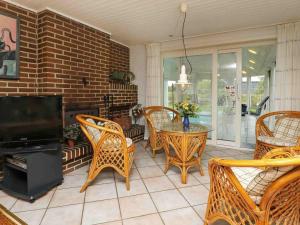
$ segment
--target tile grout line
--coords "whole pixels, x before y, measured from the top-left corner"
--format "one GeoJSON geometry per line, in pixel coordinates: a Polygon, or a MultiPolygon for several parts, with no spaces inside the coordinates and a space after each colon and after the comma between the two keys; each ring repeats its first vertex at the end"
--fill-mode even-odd
{"type": "Polygon", "coordinates": [[[84,214],[85,204],[86,194],[87,188],[84,192],[83,206],[82,209],[81,215],[81,219],[80,224],[82,225],[83,221],[84,214]]]}
{"type": "MultiPolygon", "coordinates": [[[[195,210],[191,204],[190,203],[181,192],[179,188],[180,187],[177,187],[175,183],[170,179],[168,175],[165,174],[165,175],[170,182],[175,186],[175,188],[183,198],[188,203],[189,207],[186,208],[192,208],[192,209],[201,220],[203,219],[199,216],[199,215],[195,210]]],[[[199,181],[194,177],[200,184],[201,182],[199,181]]],[[[168,210],[171,211],[173,210],[168,210]]],[[[203,184],[202,186],[204,186],[203,184]]],[[[190,185],[189,187],[191,187],[190,185]]]]}
{"type": "MultiPolygon", "coordinates": [[[[191,204],[185,197],[180,190],[180,187],[178,187],[176,185],[169,177],[169,175],[165,174],[163,175],[167,177],[167,178],[175,187],[175,188],[183,198],[188,203],[189,207],[183,207],[186,208],[192,208],[192,209],[201,220],[203,221],[202,219],[191,204]]],[[[194,179],[200,183],[200,185],[207,189],[198,179],[191,174],[189,175],[191,175],[195,178],[194,179]]],[[[182,188],[186,188],[190,187],[199,186],[199,184],[195,185],[193,185],[185,187],[181,187],[182,188]]],[[[162,170],[160,166],[159,166],[155,160],[153,160],[157,165],[162,170]]],[[[162,211],[162,212],[173,211],[171,210],[167,210],[166,211],[162,211]]],[[[151,196],[151,200],[152,198],[152,197],[149,191],[149,195],[151,196]]],[[[181,208],[177,208],[179,209],[183,209],[181,208]]],[[[177,210],[177,209],[173,209],[173,210],[177,210]]],[[[152,200],[153,202],[155,204],[153,200],[152,200]]],[[[174,189],[169,189],[172,190],[174,189]]],[[[162,190],[165,191],[167,190],[162,190]]],[[[151,192],[154,193],[156,192],[151,192]]],[[[206,204],[208,203],[203,203],[206,204]]],[[[173,175],[175,175],[174,173],[173,175]]],[[[159,213],[160,215],[160,212],[159,213]]]]}
{"type": "MultiPolygon", "coordinates": [[[[117,179],[114,172],[113,173],[113,179],[114,181],[116,194],[118,203],[119,211],[120,216],[122,225],[123,225],[123,218],[121,208],[119,197],[118,192],[117,184],[116,179],[117,179]]],[[[130,183],[130,180],[129,181],[130,183]]]]}
{"type": "MultiPolygon", "coordinates": [[[[160,212],[159,212],[157,207],[155,203],[156,202],[154,202],[149,190],[148,189],[143,179],[142,178],[140,173],[138,169],[137,168],[137,172],[138,172],[145,187],[152,202],[157,212],[157,213],[159,216],[163,224],[165,225],[165,223],[162,217],[161,216],[160,212]]],[[[144,150],[145,151],[147,152],[147,150],[145,147],[144,150]]]]}
{"type": "Polygon", "coordinates": [[[52,194],[50,199],[48,203],[44,213],[39,224],[40,225],[41,225],[44,219],[48,209],[51,201],[54,195],[57,190],[57,186],[53,192],[53,194],[52,194]]]}
{"type": "MultiPolygon", "coordinates": [[[[9,209],[10,210],[12,210],[15,205],[19,199],[17,198],[16,197],[15,201],[9,209]]],[[[5,197],[5,196],[4,195],[4,197],[5,197]]]]}
{"type": "MultiPolygon", "coordinates": [[[[170,178],[167,174],[164,174],[167,178],[175,187],[175,188],[187,203],[190,206],[185,208],[192,208],[192,209],[200,219],[201,220],[204,222],[203,220],[198,213],[197,213],[195,209],[191,204],[185,197],[180,190],[180,188],[176,186],[176,185],[170,178]]],[[[191,174],[189,175],[191,175],[195,178],[193,179],[197,179],[195,180],[197,181],[203,186],[205,187],[203,188],[206,188],[198,179],[191,174]]],[[[189,186],[187,187],[200,186],[198,185],[191,185],[193,186],[189,186]]],[[[179,208],[177,209],[172,209],[175,210],[181,209],[183,208],[179,208]]],[[[165,210],[168,211],[173,211],[171,210],[165,210]]],[[[188,188],[186,187],[181,187],[184,188],[188,188]]],[[[151,195],[149,191],[150,197],[151,195]]]]}

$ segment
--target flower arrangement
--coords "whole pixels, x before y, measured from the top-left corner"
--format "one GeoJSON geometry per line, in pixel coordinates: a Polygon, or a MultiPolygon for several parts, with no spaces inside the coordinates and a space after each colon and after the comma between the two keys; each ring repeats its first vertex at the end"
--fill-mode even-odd
{"type": "Polygon", "coordinates": [[[81,140],[82,137],[81,132],[80,125],[76,123],[69,125],[64,128],[64,138],[68,140],[68,139],[71,140],[77,141],[81,140]]]}
{"type": "Polygon", "coordinates": [[[175,103],[175,108],[180,112],[181,116],[186,117],[198,117],[197,112],[201,111],[200,110],[200,108],[198,104],[193,103],[189,103],[185,101],[183,102],[175,103]]]}
{"type": "Polygon", "coordinates": [[[63,135],[65,140],[70,148],[73,148],[75,146],[75,142],[77,142],[83,139],[82,133],[81,132],[80,125],[77,123],[75,123],[65,127],[63,130],[63,135]]]}

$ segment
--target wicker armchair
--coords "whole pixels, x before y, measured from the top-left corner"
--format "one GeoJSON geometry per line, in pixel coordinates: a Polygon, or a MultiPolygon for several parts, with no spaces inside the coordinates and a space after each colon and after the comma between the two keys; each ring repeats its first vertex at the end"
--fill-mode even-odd
{"type": "Polygon", "coordinates": [[[261,160],[235,160],[215,159],[209,160],[209,171],[211,180],[209,197],[206,212],[205,225],[212,224],[219,220],[224,220],[233,225],[281,225],[285,224],[292,225],[300,225],[300,167],[300,147],[285,148],[275,149],[266,154],[261,160]],[[277,171],[289,168],[288,172],[280,176],[273,181],[268,183],[259,201],[254,200],[247,190],[243,185],[243,177],[238,178],[234,170],[250,169],[245,167],[273,169],[277,171]]]}
{"type": "Polygon", "coordinates": [[[162,136],[160,132],[157,128],[159,125],[159,123],[161,123],[169,121],[178,121],[180,120],[180,116],[179,112],[170,108],[162,106],[149,106],[143,108],[145,118],[148,126],[149,132],[149,138],[146,147],[150,145],[150,146],[152,150],[153,157],[155,157],[155,152],[163,148],[163,140],[162,136]]]}
{"type": "Polygon", "coordinates": [[[254,159],[259,159],[272,149],[281,147],[285,147],[300,146],[300,111],[278,111],[276,112],[267,113],[259,117],[256,123],[256,147],[254,155],[254,159]],[[265,122],[273,119],[275,120],[275,127],[272,132],[265,122]]]}
{"type": "Polygon", "coordinates": [[[93,150],[93,156],[89,171],[87,180],[82,187],[80,192],[84,192],[87,187],[105,167],[110,167],[117,171],[121,176],[125,177],[126,181],[126,187],[128,191],[130,188],[129,179],[130,171],[133,161],[133,157],[135,149],[135,145],[133,144],[131,139],[125,137],[122,128],[116,123],[112,121],[94,116],[80,114],[76,116],[76,120],[80,123],[80,126],[83,132],[90,142],[93,150]]]}

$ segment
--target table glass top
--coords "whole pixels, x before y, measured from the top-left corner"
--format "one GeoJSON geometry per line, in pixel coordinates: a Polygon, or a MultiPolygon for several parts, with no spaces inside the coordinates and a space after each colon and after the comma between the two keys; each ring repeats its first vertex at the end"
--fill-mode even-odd
{"type": "Polygon", "coordinates": [[[208,132],[212,131],[211,129],[207,127],[200,124],[192,123],[190,123],[189,128],[185,129],[183,126],[182,122],[169,122],[165,123],[162,123],[155,128],[161,131],[175,132],[190,133],[197,133],[208,132]]]}

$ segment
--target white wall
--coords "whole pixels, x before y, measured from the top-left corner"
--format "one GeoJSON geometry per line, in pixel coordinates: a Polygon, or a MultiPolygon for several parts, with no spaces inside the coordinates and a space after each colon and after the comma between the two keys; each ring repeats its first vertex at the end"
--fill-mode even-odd
{"type": "MultiPolygon", "coordinates": [[[[250,42],[261,41],[272,40],[276,39],[276,26],[265,26],[267,27],[253,28],[247,29],[220,33],[204,35],[186,38],[186,45],[187,49],[200,48],[209,48],[218,46],[231,45],[250,42]]],[[[161,51],[164,52],[175,51],[183,49],[182,40],[175,40],[171,41],[161,42],[161,51]]]]}
{"type": "Polygon", "coordinates": [[[146,84],[146,64],[147,66],[146,59],[146,50],[145,45],[132,45],[134,46],[129,46],[130,50],[130,71],[131,71],[135,74],[136,78],[133,82],[134,84],[138,85],[138,103],[142,104],[142,106],[145,106],[145,102],[146,84]]]}

